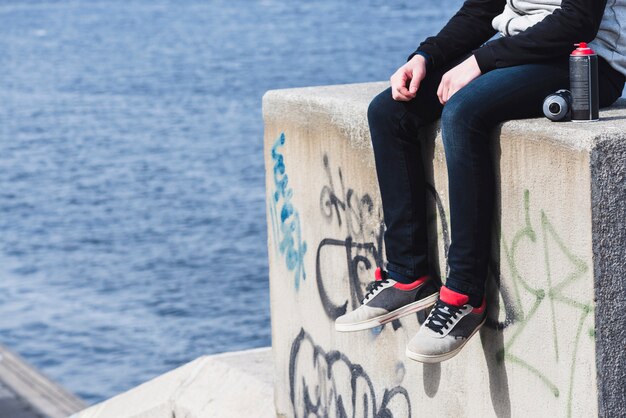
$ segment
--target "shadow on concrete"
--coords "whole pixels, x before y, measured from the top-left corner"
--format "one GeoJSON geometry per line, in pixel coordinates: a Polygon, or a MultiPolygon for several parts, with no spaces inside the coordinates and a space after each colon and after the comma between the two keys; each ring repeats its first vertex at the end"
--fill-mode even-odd
{"type": "Polygon", "coordinates": [[[494,204],[494,212],[492,230],[491,262],[489,268],[489,276],[487,281],[486,292],[488,311],[488,317],[486,325],[480,331],[481,342],[488,369],[490,394],[495,414],[500,418],[511,418],[511,407],[507,373],[503,355],[504,349],[503,326],[498,320],[500,312],[500,288],[501,284],[500,263],[501,214],[502,210],[501,199],[501,188],[500,163],[501,159],[500,134],[500,127],[494,131],[492,146],[492,159],[494,166],[494,176],[495,180],[494,193],[495,197],[494,204]]]}
{"type": "Polygon", "coordinates": [[[441,377],[441,366],[439,363],[433,364],[429,364],[423,363],[423,381],[424,391],[427,396],[431,398],[435,397],[438,391],[441,377]]]}
{"type": "Polygon", "coordinates": [[[44,415],[37,412],[19,398],[4,398],[0,400],[0,416],[4,417],[17,418],[44,418],[44,415]]]}
{"type": "MultiPolygon", "coordinates": [[[[504,325],[498,321],[500,310],[500,266],[501,182],[499,165],[501,160],[500,135],[501,125],[493,132],[492,155],[495,171],[495,185],[494,220],[492,230],[492,258],[486,292],[488,300],[487,304],[489,308],[487,324],[480,331],[481,341],[488,369],[490,394],[495,414],[500,418],[511,418],[511,407],[507,373],[503,357],[504,344],[503,331],[504,325]]],[[[427,199],[429,222],[429,259],[433,277],[437,277],[439,281],[448,274],[447,259],[450,242],[449,218],[437,193],[434,186],[434,174],[435,140],[439,124],[433,124],[421,132],[422,154],[427,182],[429,187],[427,199]],[[440,271],[439,262],[438,227],[441,229],[446,262],[445,271],[440,271]]],[[[432,398],[436,395],[439,388],[441,377],[441,364],[424,364],[423,375],[423,384],[426,395],[432,398]]],[[[426,312],[423,318],[418,317],[420,324],[425,320],[426,312]]]]}
{"type": "Polygon", "coordinates": [[[429,125],[420,131],[421,154],[423,159],[426,183],[427,183],[426,199],[428,222],[429,254],[428,254],[431,271],[431,276],[437,279],[437,285],[441,286],[443,277],[447,276],[447,258],[450,241],[448,218],[444,208],[440,197],[437,193],[434,182],[434,164],[435,140],[439,126],[439,122],[429,125]],[[444,252],[443,257],[446,261],[446,271],[440,271],[440,267],[439,262],[440,258],[438,241],[438,219],[441,224],[440,226],[443,237],[443,244],[444,252]]]}
{"type": "Polygon", "coordinates": [[[600,115],[600,121],[607,121],[618,120],[622,120],[626,119],[626,117],[622,116],[604,116],[600,115]]]}
{"type": "MultiPolygon", "coordinates": [[[[447,271],[440,271],[439,261],[439,245],[437,245],[438,233],[437,229],[438,215],[444,239],[443,247],[445,252],[444,257],[447,261],[447,252],[449,245],[449,237],[447,221],[447,217],[440,198],[437,193],[434,186],[434,167],[433,163],[435,147],[435,140],[437,133],[438,123],[434,123],[420,130],[421,155],[423,160],[427,185],[426,198],[428,222],[429,252],[429,264],[431,268],[430,276],[437,280],[437,286],[441,286],[441,280],[447,273],[447,271]]],[[[441,377],[441,364],[423,364],[423,385],[425,394],[431,398],[435,397],[439,388],[441,377]]],[[[421,325],[424,322],[430,310],[419,312],[418,320],[421,325]]]]}

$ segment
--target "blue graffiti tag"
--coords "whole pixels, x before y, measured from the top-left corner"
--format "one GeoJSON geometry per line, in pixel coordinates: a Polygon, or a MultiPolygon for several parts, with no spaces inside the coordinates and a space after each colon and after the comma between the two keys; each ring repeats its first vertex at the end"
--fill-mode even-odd
{"type": "Polygon", "coordinates": [[[288,187],[288,177],[285,166],[284,157],[277,149],[285,144],[285,136],[282,132],[272,147],[271,154],[273,162],[273,172],[275,189],[271,199],[270,212],[273,227],[275,242],[279,242],[278,249],[284,256],[288,270],[294,272],[295,278],[295,288],[299,289],[300,279],[306,279],[303,261],[307,248],[307,244],[302,239],[299,214],[291,202],[293,194],[293,190],[288,187]],[[280,225],[276,222],[279,217],[280,225]]]}

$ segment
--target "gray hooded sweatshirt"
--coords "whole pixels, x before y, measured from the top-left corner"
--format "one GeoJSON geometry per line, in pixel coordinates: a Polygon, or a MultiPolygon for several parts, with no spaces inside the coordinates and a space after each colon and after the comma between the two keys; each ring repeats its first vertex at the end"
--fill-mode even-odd
{"type": "MultiPolygon", "coordinates": [[[[596,38],[590,43],[590,47],[599,55],[606,59],[613,68],[626,75],[626,0],[607,0],[607,2],[596,38]]],[[[538,23],[561,7],[562,0],[507,0],[503,12],[492,20],[492,27],[505,36],[515,35],[538,23]]]]}

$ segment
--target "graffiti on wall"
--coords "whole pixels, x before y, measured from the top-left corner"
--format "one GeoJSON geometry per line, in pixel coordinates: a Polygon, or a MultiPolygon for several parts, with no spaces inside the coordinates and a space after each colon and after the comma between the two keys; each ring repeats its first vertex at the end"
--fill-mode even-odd
{"type": "Polygon", "coordinates": [[[338,167],[334,176],[331,170],[328,157],[325,153],[322,160],[327,183],[322,187],[320,195],[320,207],[321,213],[327,224],[333,226],[335,237],[322,239],[318,246],[316,254],[316,279],[319,295],[327,315],[333,320],[347,312],[349,304],[351,309],[356,309],[360,304],[364,296],[363,281],[373,280],[373,269],[383,264],[381,252],[384,226],[380,207],[376,205],[369,194],[357,194],[353,188],[346,187],[342,169],[338,167]],[[328,260],[336,260],[336,256],[344,261],[350,289],[348,299],[333,301],[327,289],[335,287],[338,279],[337,274],[345,274],[324,267],[328,260]]]}
{"type": "Polygon", "coordinates": [[[342,169],[338,167],[336,171],[336,179],[331,170],[328,155],[324,154],[322,160],[327,184],[322,187],[320,195],[320,204],[321,212],[328,224],[336,224],[339,228],[343,228],[346,234],[356,240],[373,240],[378,244],[382,244],[382,233],[379,228],[382,224],[382,213],[380,207],[377,207],[369,194],[357,194],[353,188],[346,187],[342,169]]]}
{"type": "MultiPolygon", "coordinates": [[[[509,330],[505,335],[503,348],[495,354],[497,361],[512,363],[522,367],[537,378],[554,396],[564,398],[567,415],[571,416],[574,381],[580,340],[585,335],[593,336],[593,328],[583,332],[593,310],[592,300],[580,301],[567,296],[567,289],[578,282],[590,271],[587,263],[571,249],[557,231],[546,212],[542,210],[531,213],[530,192],[526,189],[523,199],[524,223],[509,241],[504,233],[498,238],[503,255],[502,266],[492,260],[490,267],[490,276],[503,302],[505,319],[489,317],[487,327],[498,331],[509,330]],[[547,335],[551,342],[552,357],[555,363],[565,366],[569,378],[553,376],[525,356],[522,336],[548,320],[552,329],[547,335]],[[557,317],[561,308],[572,308],[578,311],[577,320],[567,341],[560,341],[557,317]],[[525,245],[526,252],[529,244],[537,262],[536,276],[530,280],[521,273],[520,263],[524,263],[518,251],[525,245]],[[549,306],[550,317],[540,314],[544,306],[549,306]],[[530,220],[537,218],[541,220],[535,227],[530,220]],[[557,257],[559,262],[558,271],[554,266],[557,257]]],[[[384,228],[381,212],[369,194],[360,195],[353,189],[346,186],[346,181],[339,167],[332,176],[328,156],[324,156],[323,163],[327,181],[320,194],[320,207],[323,218],[335,227],[335,237],[322,239],[316,252],[316,278],[320,299],[329,318],[333,320],[347,311],[358,307],[363,296],[363,284],[371,275],[370,270],[383,264],[382,248],[384,228]],[[336,293],[329,292],[338,281],[336,275],[324,276],[325,254],[333,251],[345,253],[349,284],[349,294],[337,299],[336,293]],[[378,224],[373,220],[377,216],[381,220],[378,224]]],[[[439,232],[447,273],[449,269],[447,258],[450,240],[447,214],[435,188],[428,186],[440,224],[439,232]]],[[[394,321],[393,330],[401,327],[400,321],[394,321]]],[[[565,334],[560,326],[562,339],[565,334]]]]}
{"type": "MultiPolygon", "coordinates": [[[[569,296],[571,287],[580,284],[590,271],[589,264],[561,237],[545,210],[531,208],[530,193],[527,189],[523,196],[523,223],[513,235],[502,234],[494,239],[500,243],[502,261],[491,260],[489,283],[494,285],[502,302],[504,318],[489,316],[487,327],[499,332],[507,330],[503,335],[503,347],[495,353],[497,362],[513,364],[524,369],[556,397],[563,400],[567,416],[572,416],[577,359],[582,338],[594,337],[592,300],[579,300],[569,296]],[[548,322],[549,355],[560,370],[543,367],[535,355],[529,355],[525,342],[528,335],[534,335],[548,322]],[[528,265],[529,251],[536,261],[532,279],[524,270],[528,265]],[[576,312],[575,321],[566,324],[568,331],[564,331],[563,317],[571,318],[572,309],[576,312]]],[[[375,267],[383,265],[383,242],[384,226],[380,204],[372,195],[351,188],[341,168],[331,165],[328,155],[322,157],[324,181],[319,197],[320,217],[331,232],[319,241],[315,255],[316,285],[325,314],[332,320],[359,306],[364,295],[364,284],[371,280],[375,267]],[[347,278],[347,292],[337,292],[337,283],[347,278]]],[[[378,395],[369,377],[361,366],[353,364],[345,354],[335,351],[325,351],[314,343],[310,335],[302,330],[293,342],[290,361],[290,394],[295,416],[393,416],[389,404],[403,399],[401,408],[411,411],[408,395],[404,388],[397,387],[378,395]]],[[[273,222],[280,251],[285,257],[289,269],[294,272],[297,286],[301,277],[305,278],[303,258],[307,248],[300,231],[300,217],[291,202],[293,192],[288,183],[284,157],[280,150],[286,140],[282,134],[271,149],[274,165],[273,222]]],[[[437,215],[430,220],[439,223],[437,230],[446,268],[444,278],[448,271],[447,258],[450,241],[448,218],[445,208],[434,187],[427,185],[431,203],[437,215]]],[[[399,320],[392,323],[395,331],[402,325],[399,320]]]]}
{"type": "MultiPolygon", "coordinates": [[[[360,194],[346,184],[341,167],[331,170],[328,155],[324,154],[322,159],[326,181],[320,192],[320,211],[327,224],[334,227],[334,237],[325,238],[320,241],[316,254],[316,281],[320,299],[328,317],[333,320],[346,313],[348,309],[357,309],[364,297],[364,283],[373,280],[373,269],[383,266],[383,240],[384,226],[382,209],[368,193],[360,194]],[[334,288],[339,279],[337,271],[324,268],[325,264],[337,265],[329,261],[339,253],[345,264],[349,287],[349,295],[339,300],[333,300],[327,289],[334,288]]],[[[444,251],[447,256],[450,243],[448,227],[444,206],[433,185],[427,185],[428,195],[432,197],[434,209],[439,215],[444,251]]],[[[392,326],[395,331],[402,326],[400,320],[393,320],[392,326]]]]}
{"type": "Polygon", "coordinates": [[[308,247],[302,237],[300,216],[292,202],[293,190],[289,185],[284,155],[279,151],[285,144],[285,136],[282,132],[271,147],[271,155],[273,166],[273,184],[274,188],[269,199],[269,212],[272,224],[274,241],[278,251],[284,258],[288,270],[294,273],[295,288],[299,288],[300,280],[306,279],[306,274],[304,266],[304,257],[308,247]]]}
{"type": "MultiPolygon", "coordinates": [[[[506,334],[503,347],[497,354],[498,361],[507,361],[522,367],[533,375],[556,397],[561,397],[562,391],[556,381],[540,368],[539,364],[534,364],[522,354],[529,349],[520,342],[520,338],[536,324],[549,321],[551,332],[545,336],[551,341],[551,357],[555,363],[564,365],[568,375],[565,399],[567,411],[567,416],[571,416],[574,379],[577,361],[577,357],[584,326],[593,311],[593,300],[580,301],[566,295],[568,288],[579,283],[589,271],[587,263],[572,250],[558,233],[545,211],[541,210],[539,214],[540,224],[538,228],[531,223],[530,191],[525,190],[523,203],[524,211],[524,224],[509,241],[502,234],[501,247],[505,255],[505,264],[509,274],[506,278],[507,286],[500,286],[500,293],[505,303],[506,320],[502,323],[491,318],[490,325],[498,330],[513,326],[511,332],[506,334]],[[529,245],[538,261],[537,276],[545,280],[544,285],[536,278],[531,281],[522,274],[518,261],[518,252],[523,245],[529,245]],[[558,329],[564,326],[558,323],[558,312],[564,308],[578,312],[574,327],[568,324],[572,337],[565,342],[559,341],[558,329]],[[525,309],[521,299],[532,301],[530,308],[525,309]],[[554,268],[554,259],[559,256],[559,269],[554,268]],[[541,310],[542,316],[537,315],[544,306],[549,309],[541,310]],[[567,351],[571,353],[568,357],[562,358],[567,351]],[[549,312],[549,318],[545,317],[545,312],[549,312]]],[[[587,334],[593,338],[593,327],[587,334]]],[[[498,279],[500,285],[503,280],[500,273],[498,279]]]]}
{"type": "Polygon", "coordinates": [[[365,369],[360,365],[352,362],[345,354],[335,350],[327,351],[315,343],[312,337],[302,328],[290,347],[289,374],[290,396],[294,417],[343,418],[371,417],[376,418],[411,417],[411,405],[407,390],[399,385],[383,391],[381,396],[365,369]]]}

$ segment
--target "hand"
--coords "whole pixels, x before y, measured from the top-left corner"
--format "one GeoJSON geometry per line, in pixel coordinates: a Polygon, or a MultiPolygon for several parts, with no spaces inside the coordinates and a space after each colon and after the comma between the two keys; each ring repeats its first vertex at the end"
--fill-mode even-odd
{"type": "Polygon", "coordinates": [[[421,55],[416,55],[396,71],[390,78],[393,99],[399,101],[409,101],[415,97],[419,87],[420,83],[426,75],[426,59],[421,55]],[[410,84],[407,89],[407,83],[410,79],[410,84]]]}
{"type": "Polygon", "coordinates": [[[437,95],[441,104],[444,105],[454,94],[473,80],[482,74],[474,55],[471,56],[444,74],[438,88],[437,95]]]}

